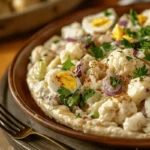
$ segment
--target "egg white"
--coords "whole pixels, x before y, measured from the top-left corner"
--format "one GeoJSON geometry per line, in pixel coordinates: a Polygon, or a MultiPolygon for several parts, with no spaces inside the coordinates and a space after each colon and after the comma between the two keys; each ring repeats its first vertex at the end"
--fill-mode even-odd
{"type": "Polygon", "coordinates": [[[109,16],[105,16],[104,11],[96,14],[87,16],[83,18],[82,22],[82,26],[84,30],[88,33],[92,35],[95,33],[104,33],[112,27],[116,21],[117,17],[117,15],[114,9],[112,8],[110,8],[106,10],[112,14],[109,16]],[[109,21],[110,21],[108,25],[97,27],[93,27],[91,23],[94,19],[103,18],[101,17],[109,19],[109,21]]]}
{"type": "Polygon", "coordinates": [[[80,82],[79,78],[75,77],[71,71],[66,71],[58,69],[51,69],[47,74],[45,80],[46,78],[47,84],[48,82],[48,87],[52,93],[58,94],[58,91],[60,88],[61,87],[56,80],[56,75],[61,72],[67,72],[73,76],[76,80],[76,86],[77,84],[76,88],[75,88],[72,90],[70,91],[73,93],[81,86],[81,82],[80,82]]]}

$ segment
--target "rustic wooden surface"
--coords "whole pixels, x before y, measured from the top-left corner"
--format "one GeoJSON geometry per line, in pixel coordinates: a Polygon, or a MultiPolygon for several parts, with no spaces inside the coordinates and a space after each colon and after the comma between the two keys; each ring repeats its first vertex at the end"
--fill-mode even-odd
{"type": "MultiPolygon", "coordinates": [[[[8,38],[5,39],[0,41],[0,78],[1,78],[5,71],[8,66],[16,54],[29,38],[29,37],[33,35],[36,31],[33,31],[29,33],[24,35],[15,36],[8,38]]],[[[97,6],[101,6],[103,7],[105,5],[111,6],[109,5],[115,5],[117,1],[118,0],[109,1],[111,0],[86,0],[86,2],[81,5],[77,10],[81,10],[85,8],[88,8],[97,6]]],[[[9,150],[13,149],[8,143],[5,138],[1,129],[0,130],[0,150],[9,150]]]]}

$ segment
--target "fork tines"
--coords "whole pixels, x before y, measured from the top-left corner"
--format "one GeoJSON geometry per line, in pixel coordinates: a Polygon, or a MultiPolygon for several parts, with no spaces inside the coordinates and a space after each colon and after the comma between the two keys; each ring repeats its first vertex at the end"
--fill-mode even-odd
{"type": "Polygon", "coordinates": [[[24,127],[26,126],[17,119],[9,112],[0,104],[0,127],[9,133],[13,135],[14,135],[22,129],[26,128],[24,127]]]}

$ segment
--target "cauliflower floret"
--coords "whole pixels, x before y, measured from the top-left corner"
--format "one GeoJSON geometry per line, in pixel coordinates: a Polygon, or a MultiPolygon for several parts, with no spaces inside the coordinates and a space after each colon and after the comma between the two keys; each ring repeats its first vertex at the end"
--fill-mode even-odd
{"type": "Polygon", "coordinates": [[[137,132],[138,131],[142,130],[142,129],[146,124],[147,123],[146,119],[141,112],[139,112],[135,114],[130,117],[126,118],[123,124],[123,126],[124,130],[129,131],[137,132]]]}
{"type": "Polygon", "coordinates": [[[147,9],[143,11],[142,14],[142,15],[147,17],[147,19],[144,24],[144,26],[149,26],[150,24],[150,9],[147,9]]]}
{"type": "Polygon", "coordinates": [[[66,46],[65,50],[63,50],[60,54],[61,63],[64,63],[68,58],[68,56],[69,54],[72,60],[74,59],[78,60],[84,55],[84,51],[81,47],[81,44],[79,43],[70,42],[66,44],[66,46]]]}
{"type": "Polygon", "coordinates": [[[60,36],[54,35],[54,36],[45,42],[43,46],[48,49],[51,49],[49,50],[53,51],[57,53],[61,53],[60,52],[65,45],[67,43],[63,40],[62,39],[60,36]]]}
{"type": "Polygon", "coordinates": [[[84,29],[83,31],[81,24],[79,22],[75,22],[71,24],[63,27],[61,30],[62,37],[65,39],[68,38],[76,38],[84,36],[85,34],[84,29]]]}
{"type": "Polygon", "coordinates": [[[106,64],[108,66],[108,70],[106,71],[111,72],[112,72],[119,75],[128,76],[128,75],[132,76],[134,71],[135,71],[137,64],[137,62],[139,66],[141,62],[141,65],[144,64],[143,62],[138,60],[133,54],[133,50],[132,49],[128,49],[120,50],[122,49],[118,49],[114,51],[108,56],[108,58],[106,64]]]}
{"type": "Polygon", "coordinates": [[[150,133],[150,119],[148,118],[147,117],[147,122],[145,128],[144,126],[143,130],[145,133],[150,133]]]}
{"type": "Polygon", "coordinates": [[[116,122],[118,124],[122,124],[124,121],[126,117],[128,117],[137,112],[137,108],[134,102],[132,102],[132,101],[128,95],[124,94],[120,95],[119,95],[109,98],[105,103],[104,102],[101,106],[98,111],[99,113],[99,117],[100,121],[104,122],[111,121],[116,122]]]}
{"type": "Polygon", "coordinates": [[[83,85],[83,88],[88,88],[101,91],[102,85],[102,81],[100,80],[97,81],[97,80],[94,75],[88,75],[90,76],[86,78],[83,85]]]}
{"type": "Polygon", "coordinates": [[[88,77],[89,76],[91,75],[95,76],[95,77],[97,80],[101,79],[106,75],[106,71],[105,66],[101,63],[95,60],[93,60],[89,62],[89,65],[90,69],[88,69],[86,73],[88,77]]]}
{"type": "Polygon", "coordinates": [[[150,77],[146,76],[142,76],[141,78],[139,77],[131,80],[129,84],[128,83],[128,88],[127,92],[128,94],[131,98],[137,105],[141,103],[140,102],[150,96],[150,91],[149,93],[150,87],[150,77]],[[141,79],[142,77],[142,81],[141,79]]]}
{"type": "Polygon", "coordinates": [[[99,92],[97,90],[91,97],[87,99],[86,103],[90,106],[94,104],[96,102],[100,100],[101,96],[99,92]]]}
{"type": "Polygon", "coordinates": [[[34,63],[40,60],[46,61],[48,63],[54,58],[56,54],[46,48],[45,48],[42,46],[39,46],[35,47],[31,54],[31,58],[29,59],[31,59],[31,63],[34,63]]]}
{"type": "Polygon", "coordinates": [[[60,58],[61,57],[57,56],[49,63],[48,68],[48,70],[53,69],[58,65],[61,63],[60,58]]]}
{"type": "Polygon", "coordinates": [[[47,66],[45,61],[37,61],[30,69],[28,73],[28,78],[29,78],[33,80],[39,80],[39,81],[44,79],[44,77],[47,71],[47,66]]]}
{"type": "Polygon", "coordinates": [[[112,42],[111,34],[112,33],[108,32],[105,34],[100,35],[97,39],[97,42],[103,44],[101,43],[108,42],[108,43],[112,42]]]}

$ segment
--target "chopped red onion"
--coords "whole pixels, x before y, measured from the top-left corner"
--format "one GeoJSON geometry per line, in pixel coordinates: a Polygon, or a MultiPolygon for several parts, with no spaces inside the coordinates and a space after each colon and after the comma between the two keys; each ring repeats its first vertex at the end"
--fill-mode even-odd
{"type": "Polygon", "coordinates": [[[129,21],[121,20],[123,21],[119,21],[118,24],[123,27],[125,28],[127,26],[128,22],[129,21]]]}
{"type": "Polygon", "coordinates": [[[150,92],[150,89],[146,88],[146,92],[150,92]]]}
{"type": "Polygon", "coordinates": [[[79,39],[71,38],[67,37],[69,38],[64,39],[68,42],[77,42],[78,40],[79,39]]]}
{"type": "Polygon", "coordinates": [[[138,55],[138,50],[134,49],[133,50],[133,55],[136,56],[138,55]]]}
{"type": "Polygon", "coordinates": [[[121,41],[119,40],[120,41],[115,41],[112,43],[116,46],[120,46],[121,45],[121,41]]]}
{"type": "Polygon", "coordinates": [[[79,65],[77,65],[76,75],[77,77],[81,77],[82,75],[81,67],[82,68],[81,64],[80,63],[79,65]]]}
{"type": "MultiPolygon", "coordinates": [[[[109,96],[113,96],[122,92],[122,84],[117,85],[116,87],[112,87],[110,83],[110,77],[112,76],[108,76],[103,79],[103,84],[104,92],[109,96]]],[[[111,77],[118,77],[115,75],[113,76],[111,77]]]]}

